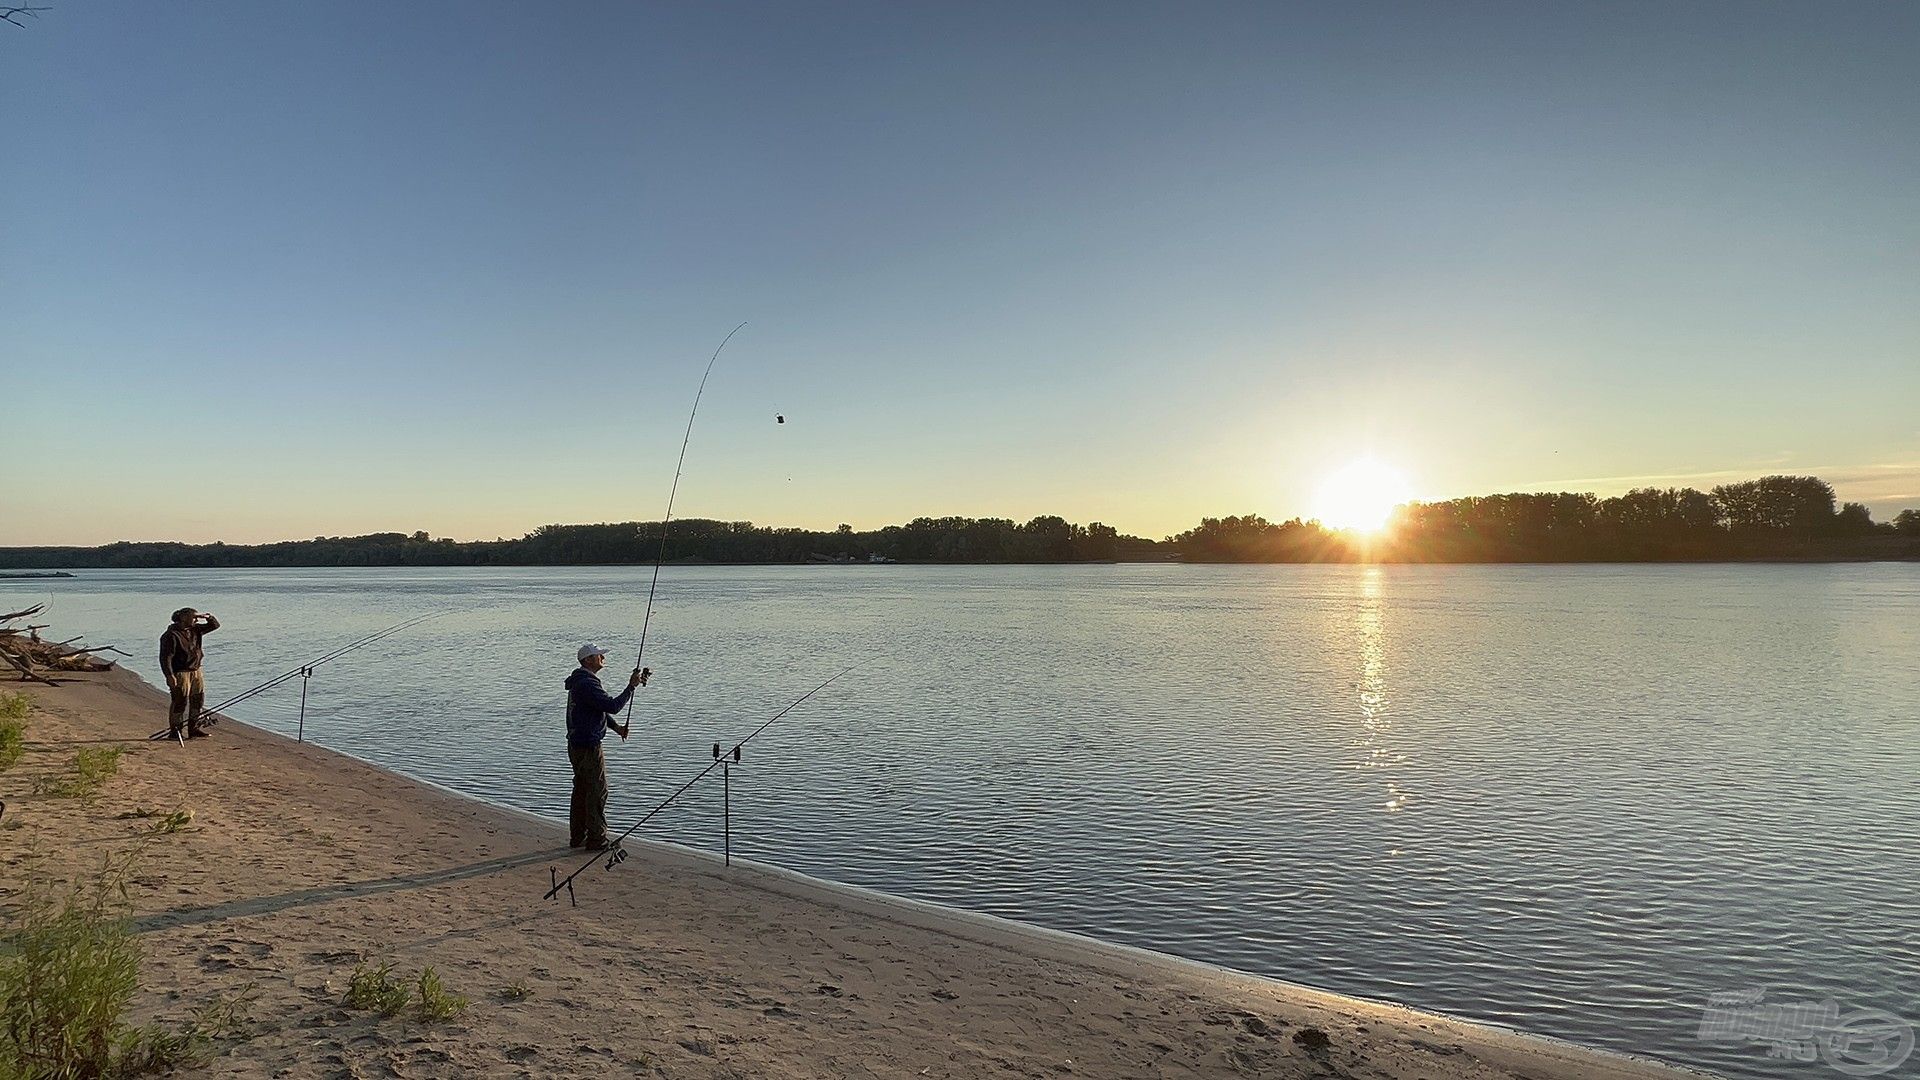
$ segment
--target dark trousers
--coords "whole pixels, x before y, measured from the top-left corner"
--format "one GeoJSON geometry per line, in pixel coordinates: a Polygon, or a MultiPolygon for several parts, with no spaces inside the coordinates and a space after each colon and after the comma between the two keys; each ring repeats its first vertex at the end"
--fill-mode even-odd
{"type": "Polygon", "coordinates": [[[602,844],[607,838],[606,807],[608,790],[603,750],[600,745],[585,746],[569,744],[568,753],[572,765],[573,781],[570,815],[570,844],[602,844]]]}
{"type": "Polygon", "coordinates": [[[201,714],[204,704],[205,685],[202,670],[197,669],[190,671],[176,673],[170,685],[170,698],[169,721],[171,731],[177,733],[185,726],[194,729],[199,728],[201,714]]]}

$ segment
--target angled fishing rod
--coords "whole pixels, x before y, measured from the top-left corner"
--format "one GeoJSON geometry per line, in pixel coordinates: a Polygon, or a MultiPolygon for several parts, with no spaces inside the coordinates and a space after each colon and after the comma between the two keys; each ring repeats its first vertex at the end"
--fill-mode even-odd
{"type": "MultiPolygon", "coordinates": [[[[313,669],[356,650],[448,613],[443,611],[410,618],[379,631],[334,648],[303,664],[252,688],[212,706],[202,707],[204,723],[210,725],[217,722],[216,712],[233,706],[303,675],[310,675],[313,669]]],[[[175,733],[169,727],[149,736],[150,742],[174,737],[175,733]]]]}
{"type": "Polygon", "coordinates": [[[204,711],[212,712],[233,706],[267,690],[271,689],[341,656],[394,635],[435,618],[441,617],[447,612],[437,612],[427,615],[414,617],[331,650],[275,678],[208,708],[204,711]]]}
{"type": "Polygon", "coordinates": [[[596,852],[566,877],[556,879],[542,898],[552,900],[564,889],[572,899],[572,883],[581,874],[602,861],[610,871],[627,857],[621,843],[722,764],[723,760],[738,760],[741,748],[776,722],[840,678],[871,661],[867,661],[847,667],[818,685],[772,716],[734,745],[728,755],[716,753],[713,762],[682,784],[657,805],[615,838],[600,852],[596,852]]]}
{"type": "MultiPolygon", "coordinates": [[[[729,332],[711,356],[699,385],[683,438],[665,514],[662,521],[660,541],[651,580],[639,646],[634,669],[636,673],[641,670],[651,613],[655,598],[659,576],[667,546],[668,533],[679,481],[681,477],[693,427],[708,379],[719,356],[733,336],[748,323],[744,321],[729,332]]],[[[630,723],[634,701],[629,699],[626,715],[630,723]]]]}

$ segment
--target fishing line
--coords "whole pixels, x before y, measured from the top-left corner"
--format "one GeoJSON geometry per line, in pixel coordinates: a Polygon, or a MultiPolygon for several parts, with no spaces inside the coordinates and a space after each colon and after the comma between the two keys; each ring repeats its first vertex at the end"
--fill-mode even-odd
{"type": "MultiPolygon", "coordinates": [[[[711,356],[699,385],[683,438],[683,442],[677,462],[666,511],[662,521],[660,542],[649,590],[641,637],[634,667],[636,673],[640,671],[661,567],[667,547],[668,531],[692,431],[707,381],[720,354],[734,335],[748,323],[744,321],[729,332],[711,356]]],[[[630,697],[626,714],[630,724],[634,701],[630,697]]]]}
{"type": "Polygon", "coordinates": [[[748,742],[835,681],[871,661],[864,661],[848,667],[824,681],[769,718],[745,737],[739,740],[728,753],[715,757],[714,761],[684,783],[608,844],[604,850],[596,853],[566,877],[556,879],[543,898],[552,900],[565,888],[571,897],[571,885],[575,878],[603,860],[607,869],[611,870],[628,856],[620,844],[627,838],[722,764],[723,760],[732,760],[748,742]]]}
{"type": "MultiPolygon", "coordinates": [[[[328,651],[302,665],[217,704],[202,709],[202,723],[209,726],[217,722],[217,712],[243,702],[256,695],[278,686],[334,659],[430,620],[444,616],[450,612],[442,611],[411,618],[328,651]]],[[[150,742],[175,737],[170,726],[149,736],[150,742]]]]}

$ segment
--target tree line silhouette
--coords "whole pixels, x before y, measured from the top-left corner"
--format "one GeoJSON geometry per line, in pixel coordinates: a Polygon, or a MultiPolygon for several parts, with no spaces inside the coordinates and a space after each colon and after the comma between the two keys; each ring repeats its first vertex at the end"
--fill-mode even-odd
{"type": "Polygon", "coordinates": [[[1905,510],[1891,522],[1875,523],[1862,503],[1838,505],[1831,485],[1815,477],[1770,476],[1702,491],[1690,488],[1640,488],[1604,500],[1589,493],[1516,493],[1407,504],[1397,510],[1387,528],[1375,537],[1359,537],[1298,519],[1275,523],[1256,516],[1203,519],[1200,525],[1166,541],[1184,560],[1214,562],[1297,562],[1369,560],[1391,562],[1668,561],[1735,559],[1920,558],[1920,512],[1905,510]]]}
{"type": "MultiPolygon", "coordinates": [[[[1517,493],[1408,504],[1397,511],[1389,528],[1375,537],[1356,536],[1296,518],[1276,524],[1256,515],[1203,519],[1195,528],[1157,542],[1123,534],[1104,524],[1077,525],[1057,516],[1040,516],[1023,523],[993,518],[925,517],[875,530],[773,528],[747,522],[689,519],[671,523],[663,553],[668,562],[777,563],[882,559],[926,563],[1058,563],[1177,559],[1195,562],[1348,562],[1670,561],[1762,558],[1805,559],[1920,558],[1920,512],[1905,510],[1891,522],[1875,523],[1862,503],[1837,504],[1832,486],[1815,477],[1771,476],[1701,491],[1689,488],[1639,489],[1604,499],[1580,493],[1517,493]]],[[[0,567],[24,569],[203,567],[553,565],[650,564],[662,549],[659,522],[547,526],[515,539],[465,542],[397,532],[252,545],[120,542],[97,547],[0,547],[0,567]]]]}
{"type": "MultiPolygon", "coordinates": [[[[97,547],[0,547],[0,568],[114,568],[422,565],[427,566],[650,564],[663,553],[660,522],[629,522],[615,524],[547,525],[516,539],[465,542],[431,537],[425,532],[376,534],[252,545],[119,542],[97,547]]],[[[1155,547],[1150,540],[1121,536],[1115,528],[1099,523],[1082,526],[1055,516],[1039,516],[1023,524],[1004,519],[924,518],[872,531],[856,531],[844,524],[832,532],[703,519],[676,520],[667,531],[663,555],[668,562],[791,563],[814,561],[866,561],[875,556],[902,562],[981,563],[1048,563],[1109,561],[1155,547]]]]}

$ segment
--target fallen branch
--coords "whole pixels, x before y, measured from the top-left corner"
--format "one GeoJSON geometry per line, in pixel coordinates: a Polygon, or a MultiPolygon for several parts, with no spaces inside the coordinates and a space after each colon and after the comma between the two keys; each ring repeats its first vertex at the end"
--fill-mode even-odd
{"type": "Polygon", "coordinates": [[[65,671],[106,671],[114,667],[115,661],[93,654],[111,652],[124,656],[131,655],[113,646],[88,647],[75,645],[84,635],[56,643],[44,642],[37,637],[23,638],[16,633],[0,633],[0,655],[7,655],[10,664],[22,673],[24,677],[31,675],[35,667],[65,671]]]}
{"type": "Polygon", "coordinates": [[[131,656],[131,654],[110,645],[72,649],[67,655],[78,655],[102,652],[114,652],[124,656],[131,656]]]}
{"type": "Polygon", "coordinates": [[[51,686],[60,686],[59,682],[44,677],[32,671],[26,662],[12,653],[0,650],[0,657],[3,657],[20,672],[23,680],[31,680],[51,686]]]}

